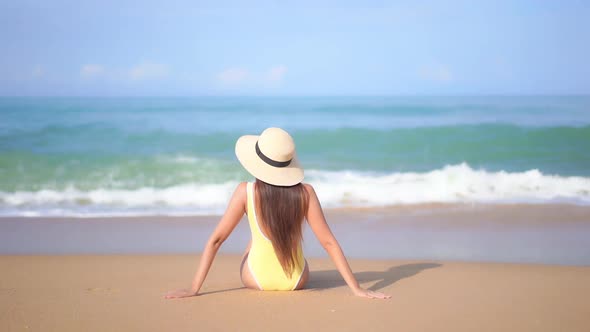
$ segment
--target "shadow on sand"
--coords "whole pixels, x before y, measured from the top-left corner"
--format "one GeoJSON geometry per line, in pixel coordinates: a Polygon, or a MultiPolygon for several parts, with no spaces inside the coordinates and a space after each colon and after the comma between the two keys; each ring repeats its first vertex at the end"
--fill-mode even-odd
{"type": "MultiPolygon", "coordinates": [[[[415,275],[424,270],[439,267],[443,265],[436,263],[412,263],[392,267],[384,271],[366,271],[354,273],[355,276],[359,283],[378,281],[367,289],[376,291],[389,286],[398,281],[415,275]]],[[[310,271],[310,277],[305,289],[312,290],[316,290],[340,287],[347,285],[337,270],[323,270],[321,271],[310,271]]]]}
{"type": "MultiPolygon", "coordinates": [[[[389,286],[402,279],[410,277],[415,275],[426,269],[436,268],[442,266],[442,264],[434,263],[412,263],[392,267],[384,271],[366,271],[353,273],[359,283],[378,281],[367,289],[376,291],[389,286]]],[[[319,291],[318,290],[347,286],[340,273],[336,270],[329,270],[313,271],[310,271],[310,278],[303,290],[319,291]]],[[[236,288],[208,291],[199,294],[200,296],[246,289],[246,287],[237,287],[236,288]]]]}
{"type": "Polygon", "coordinates": [[[199,296],[208,295],[219,293],[221,293],[235,291],[244,289],[248,289],[245,287],[237,287],[235,288],[225,289],[210,291],[202,292],[198,294],[199,296]]]}

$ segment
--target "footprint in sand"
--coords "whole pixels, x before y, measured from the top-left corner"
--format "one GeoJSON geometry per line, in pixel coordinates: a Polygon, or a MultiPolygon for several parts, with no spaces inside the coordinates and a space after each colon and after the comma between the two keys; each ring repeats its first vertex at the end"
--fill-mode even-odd
{"type": "Polygon", "coordinates": [[[86,288],[86,291],[90,292],[103,293],[115,293],[120,291],[118,289],[110,288],[92,287],[88,288],[86,288]]]}

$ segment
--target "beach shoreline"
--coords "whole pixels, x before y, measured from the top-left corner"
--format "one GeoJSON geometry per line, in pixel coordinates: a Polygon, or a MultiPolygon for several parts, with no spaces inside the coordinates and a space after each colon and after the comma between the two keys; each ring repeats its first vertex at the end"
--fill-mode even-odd
{"type": "MultiPolygon", "coordinates": [[[[499,209],[506,211],[518,211],[529,212],[533,210],[544,211],[566,210],[568,214],[576,217],[575,221],[590,219],[590,205],[552,202],[533,203],[521,202],[432,202],[428,203],[402,204],[376,206],[347,206],[322,208],[327,216],[344,217],[349,214],[382,215],[390,217],[423,214],[436,214],[441,213],[479,211],[487,212],[499,209]]],[[[60,215],[0,215],[0,221],[14,219],[39,219],[48,220],[73,219],[85,220],[112,219],[146,219],[161,218],[181,220],[205,219],[207,220],[221,217],[223,213],[214,213],[178,214],[173,213],[169,214],[133,214],[127,215],[123,214],[87,215],[68,214],[60,215]]],[[[337,218],[332,221],[338,222],[341,218],[337,218]]]]}
{"type": "MultiPolygon", "coordinates": [[[[590,207],[573,205],[525,204],[499,205],[480,204],[474,205],[435,205],[426,205],[365,209],[327,209],[325,213],[329,224],[348,257],[366,259],[436,259],[450,261],[532,263],[570,265],[590,265],[590,247],[586,244],[590,235],[590,207]]],[[[200,252],[219,220],[219,216],[195,216],[187,217],[148,216],[144,217],[106,217],[84,218],[50,217],[0,217],[0,254],[180,254],[200,252]]],[[[225,254],[241,254],[250,239],[250,231],[244,217],[219,251],[225,254]]],[[[327,257],[308,226],[304,224],[304,250],[307,257],[327,257]]]]}

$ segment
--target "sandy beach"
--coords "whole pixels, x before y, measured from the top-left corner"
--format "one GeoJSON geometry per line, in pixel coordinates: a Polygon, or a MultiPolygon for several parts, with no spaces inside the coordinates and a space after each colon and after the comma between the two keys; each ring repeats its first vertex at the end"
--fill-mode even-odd
{"type": "Polygon", "coordinates": [[[588,236],[590,232],[590,211],[589,207],[560,205],[423,205],[413,207],[374,209],[327,210],[326,215],[361,285],[393,296],[387,301],[356,298],[351,293],[311,232],[306,228],[304,245],[311,272],[307,289],[295,292],[261,292],[243,288],[238,272],[241,255],[250,235],[246,223],[241,223],[222,247],[203,287],[201,296],[167,301],[162,297],[166,291],[188,287],[194,274],[203,245],[218,220],[218,216],[185,217],[85,218],[0,218],[0,271],[0,331],[302,331],[586,331],[590,323],[590,276],[588,236]]]}
{"type": "Polygon", "coordinates": [[[376,260],[349,260],[355,275],[363,286],[393,295],[390,300],[372,300],[354,297],[328,259],[310,259],[311,277],[307,289],[295,292],[261,292],[243,288],[238,277],[239,255],[219,255],[214,264],[200,296],[166,301],[162,296],[166,291],[188,286],[199,258],[195,255],[117,255],[71,256],[0,256],[0,267],[4,275],[0,280],[0,331],[273,331],[277,330],[294,331],[520,331],[586,331],[590,323],[590,267],[426,261],[376,260]]]}

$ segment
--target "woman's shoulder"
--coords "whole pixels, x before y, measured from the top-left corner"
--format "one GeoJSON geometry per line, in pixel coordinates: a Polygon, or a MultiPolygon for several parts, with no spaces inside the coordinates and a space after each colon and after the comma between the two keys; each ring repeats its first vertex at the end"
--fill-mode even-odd
{"type": "Polygon", "coordinates": [[[313,190],[313,186],[309,183],[301,182],[302,185],[308,190],[313,190]]]}
{"type": "Polygon", "coordinates": [[[311,184],[307,183],[303,183],[303,182],[301,183],[306,190],[309,195],[316,195],[314,187],[311,184]]]}
{"type": "Polygon", "coordinates": [[[236,196],[240,198],[246,199],[247,195],[247,188],[248,182],[239,182],[234,191],[234,196],[236,196]]]}

